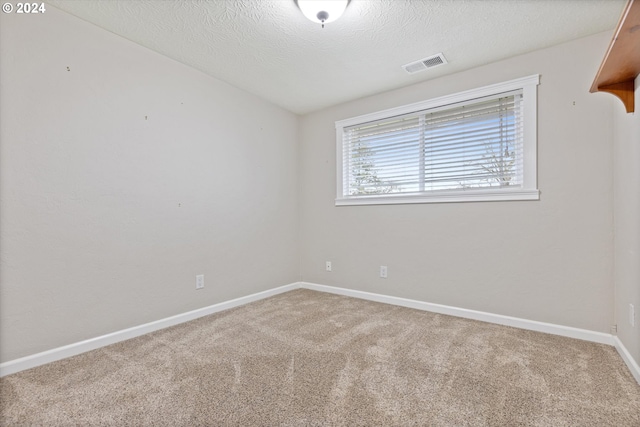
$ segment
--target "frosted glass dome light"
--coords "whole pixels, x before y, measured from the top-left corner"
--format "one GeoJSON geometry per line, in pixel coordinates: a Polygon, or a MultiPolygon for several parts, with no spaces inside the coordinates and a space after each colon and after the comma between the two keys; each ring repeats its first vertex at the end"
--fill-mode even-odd
{"type": "Polygon", "coordinates": [[[324,23],[329,23],[338,19],[344,12],[348,4],[349,0],[297,0],[296,3],[304,15],[306,17],[310,20],[317,23],[321,23],[324,28],[324,23]]]}

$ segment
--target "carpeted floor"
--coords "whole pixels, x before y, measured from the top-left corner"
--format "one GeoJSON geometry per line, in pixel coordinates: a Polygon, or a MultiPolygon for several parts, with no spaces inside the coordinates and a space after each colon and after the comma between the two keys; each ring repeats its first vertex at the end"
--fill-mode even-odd
{"type": "Polygon", "coordinates": [[[640,388],[613,347],[308,290],[297,290],[0,379],[1,425],[6,426],[295,426],[640,426],[640,388]]]}

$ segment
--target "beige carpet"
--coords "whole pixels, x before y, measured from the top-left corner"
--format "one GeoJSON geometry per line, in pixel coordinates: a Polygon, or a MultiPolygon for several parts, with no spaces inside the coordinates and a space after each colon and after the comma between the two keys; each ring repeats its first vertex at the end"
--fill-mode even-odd
{"type": "Polygon", "coordinates": [[[313,291],[297,290],[0,379],[1,425],[84,426],[403,426],[640,426],[640,388],[613,347],[313,291]]]}

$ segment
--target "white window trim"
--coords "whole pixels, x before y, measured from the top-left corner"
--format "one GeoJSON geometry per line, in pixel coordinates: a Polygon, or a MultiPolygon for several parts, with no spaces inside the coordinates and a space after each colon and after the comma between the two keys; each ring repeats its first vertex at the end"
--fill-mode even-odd
{"type": "Polygon", "coordinates": [[[403,106],[363,115],[335,122],[336,130],[336,157],[337,161],[336,206],[392,204],[491,201],[524,200],[539,200],[539,191],[537,187],[537,86],[540,80],[540,74],[530,76],[457,93],[403,106]],[[499,188],[441,191],[428,194],[411,195],[407,194],[363,195],[356,197],[346,197],[343,193],[343,129],[350,126],[433,108],[518,89],[522,89],[524,106],[523,124],[524,128],[523,155],[524,172],[522,188],[499,188]]]}

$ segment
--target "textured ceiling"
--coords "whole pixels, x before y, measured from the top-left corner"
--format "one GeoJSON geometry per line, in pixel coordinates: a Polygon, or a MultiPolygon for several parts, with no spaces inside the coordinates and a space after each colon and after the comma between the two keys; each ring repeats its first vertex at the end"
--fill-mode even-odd
{"type": "Polygon", "coordinates": [[[201,1],[179,0],[48,0],[50,4],[130,40],[270,101],[295,113],[302,114],[350,100],[453,73],[595,33],[614,29],[626,0],[352,0],[341,18],[323,28],[305,18],[292,0],[221,0],[201,1]],[[409,75],[400,66],[443,51],[449,64],[409,75]]]}

